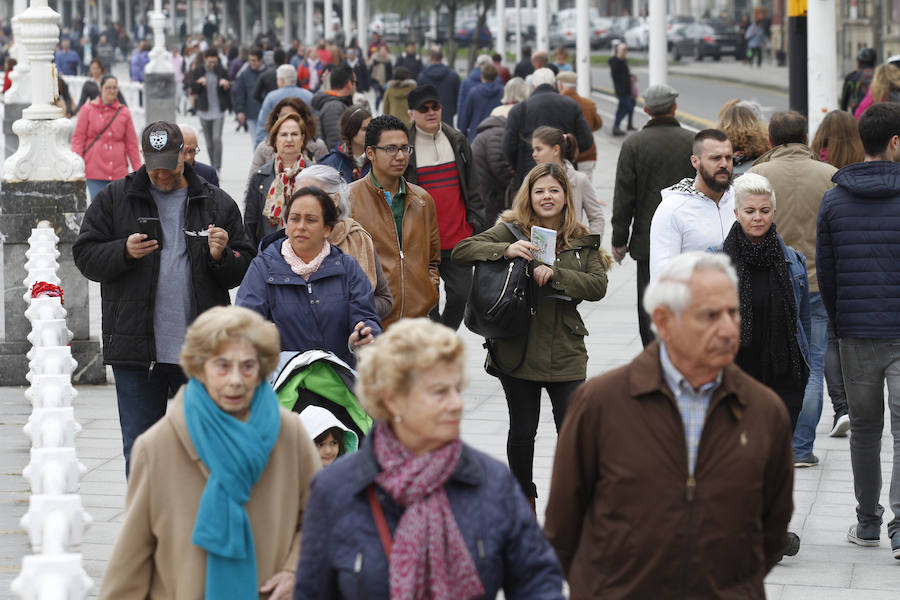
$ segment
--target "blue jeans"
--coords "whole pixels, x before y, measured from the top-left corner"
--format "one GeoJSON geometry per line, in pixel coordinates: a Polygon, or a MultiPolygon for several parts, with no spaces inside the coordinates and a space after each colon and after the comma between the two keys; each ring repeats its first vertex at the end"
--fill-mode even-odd
{"type": "Polygon", "coordinates": [[[87,179],[86,182],[89,194],[88,203],[90,203],[102,189],[109,185],[110,181],[104,180],[91,179],[87,179]]]}
{"type": "Polygon", "coordinates": [[[888,501],[894,516],[888,524],[888,535],[893,536],[900,532],[900,450],[900,339],[870,339],[840,338],[839,343],[842,368],[851,424],[850,451],[859,526],[866,535],[878,535],[884,510],[879,500],[882,486],[881,452],[884,421],[885,381],[888,389],[888,402],[894,453],[888,501]]]}
{"type": "Polygon", "coordinates": [[[615,116],[613,129],[618,129],[623,118],[627,117],[628,126],[632,126],[633,112],[635,105],[635,99],[629,95],[620,95],[622,96],[617,96],[619,101],[615,116]]]}
{"type": "Polygon", "coordinates": [[[813,446],[816,435],[816,428],[821,417],[823,402],[825,356],[827,345],[828,316],[819,292],[810,293],[811,334],[810,339],[810,373],[803,400],[803,404],[793,436],[794,457],[798,460],[808,459],[813,452],[813,446]]]}
{"type": "Polygon", "coordinates": [[[255,152],[257,145],[255,142],[255,134],[257,126],[257,119],[253,119],[247,118],[245,122],[247,126],[247,129],[250,135],[250,138],[252,149],[255,152]]]}
{"type": "Polygon", "coordinates": [[[146,368],[113,367],[118,405],[120,425],[122,431],[123,449],[126,465],[126,477],[130,471],[130,455],[135,439],[165,415],[168,401],[187,380],[179,365],[157,363],[151,371],[146,368]]]}

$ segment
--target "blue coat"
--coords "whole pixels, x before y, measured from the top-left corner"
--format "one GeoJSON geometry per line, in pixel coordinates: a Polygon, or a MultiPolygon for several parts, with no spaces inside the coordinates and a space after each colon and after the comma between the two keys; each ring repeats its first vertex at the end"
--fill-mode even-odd
{"type": "Polygon", "coordinates": [[[443,63],[430,63],[418,77],[418,85],[432,84],[437,89],[442,107],[442,121],[452,126],[457,110],[457,101],[460,88],[460,78],[458,74],[443,63]]]}
{"type": "MultiPolygon", "coordinates": [[[[459,529],[475,564],[487,598],[494,598],[502,586],[506,599],[562,599],[562,571],[554,552],[539,527],[517,483],[506,466],[482,453],[464,445],[457,467],[444,486],[459,529]]],[[[371,435],[364,439],[358,452],[344,456],[314,477],[304,517],[303,540],[296,578],[294,600],[365,598],[369,600],[389,600],[388,564],[365,491],[379,472],[371,435]]],[[[392,536],[404,511],[379,486],[376,491],[392,536]]]]}
{"type": "Polygon", "coordinates": [[[236,305],[250,308],[276,324],[281,336],[282,351],[304,351],[314,349],[331,351],[351,366],[355,366],[355,359],[348,347],[348,338],[357,322],[362,321],[372,329],[372,334],[377,336],[382,330],[375,308],[373,290],[366,275],[356,260],[332,245],[330,254],[310,277],[308,282],[294,273],[281,255],[281,244],[287,238],[283,229],[262,239],[259,254],[252,261],[237,293],[236,305]]]}
{"type": "Polygon", "coordinates": [[[831,178],[837,185],[825,194],[819,209],[816,242],[816,260],[820,291],[824,306],[839,338],[870,338],[891,339],[900,338],[900,164],[885,161],[852,164],[841,169],[831,178]]]}
{"type": "MultiPolygon", "coordinates": [[[[476,66],[469,73],[461,82],[456,105],[458,115],[462,114],[467,100],[472,90],[481,83],[481,68],[476,66]]],[[[459,129],[462,130],[461,126],[459,129]]]]}
{"type": "Polygon", "coordinates": [[[501,80],[497,79],[492,82],[483,82],[473,87],[465,101],[461,106],[458,118],[458,125],[457,129],[465,135],[470,143],[474,141],[477,134],[478,125],[489,116],[494,108],[501,105],[504,92],[504,87],[501,80]]]}
{"type": "MultiPolygon", "coordinates": [[[[352,183],[356,180],[353,176],[354,165],[351,156],[339,151],[336,146],[333,150],[317,161],[317,164],[331,166],[340,172],[344,181],[348,184],[352,183]]],[[[364,177],[371,169],[371,163],[366,159],[360,171],[360,178],[364,177]]]]}

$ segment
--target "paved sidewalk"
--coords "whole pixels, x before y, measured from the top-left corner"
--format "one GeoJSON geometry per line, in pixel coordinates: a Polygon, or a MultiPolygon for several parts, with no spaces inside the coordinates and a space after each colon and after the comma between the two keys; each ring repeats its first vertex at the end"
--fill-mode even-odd
{"type": "MultiPolygon", "coordinates": [[[[826,435],[832,414],[827,400],[815,448],[821,466],[796,471],[795,514],[791,527],[802,539],[801,553],[777,566],[767,578],[768,598],[790,600],[803,598],[885,600],[897,598],[900,587],[900,563],[892,559],[886,538],[879,549],[856,548],[845,541],[846,528],[854,521],[854,500],[847,439],[830,439],[826,435]]],[[[80,387],[75,412],[84,429],[78,439],[78,456],[89,470],[81,485],[82,498],[95,523],[87,532],[82,547],[87,572],[98,586],[123,516],[125,482],[114,387],[108,386],[80,387]]],[[[0,388],[0,537],[0,597],[9,597],[8,586],[18,573],[23,555],[30,552],[25,534],[18,522],[27,509],[28,493],[21,471],[28,462],[29,442],[21,430],[30,411],[21,388],[0,388]]],[[[594,376],[630,361],[640,350],[635,308],[635,263],[629,259],[610,272],[607,297],[599,302],[581,304],[580,310],[591,334],[586,340],[590,357],[588,372],[594,376]]],[[[467,389],[463,439],[505,462],[505,439],[508,423],[506,402],[498,381],[484,373],[481,339],[463,329],[462,333],[468,349],[467,372],[471,382],[467,389]]],[[[231,117],[224,127],[225,154],[221,185],[240,203],[251,155],[248,135],[235,133],[231,117]]],[[[538,510],[543,515],[556,439],[549,402],[545,396],[535,453],[535,478],[539,492],[538,510]]],[[[602,133],[597,136],[599,162],[594,178],[600,197],[608,201],[607,222],[611,213],[612,189],[619,142],[602,133]]],[[[882,452],[885,473],[889,478],[892,446],[887,430],[882,452]]],[[[95,285],[92,290],[94,327],[99,328],[99,291],[95,285]]],[[[887,484],[882,502],[887,506],[887,484]]],[[[199,159],[207,160],[204,148],[199,159]]]]}

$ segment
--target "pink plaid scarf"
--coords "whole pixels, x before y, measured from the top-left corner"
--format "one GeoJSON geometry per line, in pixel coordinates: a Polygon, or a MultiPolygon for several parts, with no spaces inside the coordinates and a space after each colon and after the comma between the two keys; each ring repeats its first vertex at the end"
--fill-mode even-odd
{"type": "Polygon", "coordinates": [[[295,274],[299,275],[305,280],[320,267],[325,258],[330,254],[331,248],[329,242],[325,239],[322,249],[313,260],[307,263],[296,254],[290,244],[290,240],[286,239],[282,244],[281,249],[282,256],[295,274]]]}
{"type": "Polygon", "coordinates": [[[479,598],[485,593],[473,561],[453,515],[444,485],[454,470],[462,453],[462,443],[458,438],[437,450],[417,457],[399,441],[386,423],[378,422],[374,432],[374,447],[376,458],[383,470],[374,479],[405,510],[394,533],[392,552],[389,561],[391,600],[449,600],[479,598]]]}

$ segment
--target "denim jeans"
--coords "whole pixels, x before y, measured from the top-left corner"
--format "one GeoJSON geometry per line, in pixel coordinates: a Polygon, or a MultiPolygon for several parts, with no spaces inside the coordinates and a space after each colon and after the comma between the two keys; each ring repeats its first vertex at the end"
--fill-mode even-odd
{"type": "Polygon", "coordinates": [[[794,455],[797,460],[808,459],[813,452],[813,446],[816,435],[816,428],[821,417],[823,401],[824,383],[824,367],[827,344],[827,333],[828,317],[819,292],[810,293],[811,334],[810,339],[810,372],[801,410],[793,438],[794,455]]]}
{"type": "Polygon", "coordinates": [[[130,455],[135,439],[165,415],[168,401],[187,380],[179,365],[157,363],[151,371],[146,368],[113,367],[126,468],[126,477],[130,471],[130,455]]]}
{"type": "Polygon", "coordinates": [[[87,179],[86,182],[89,194],[88,203],[90,203],[96,196],[101,191],[111,182],[107,180],[87,179]]]}
{"type": "Polygon", "coordinates": [[[618,96],[618,104],[615,116],[613,129],[618,129],[623,118],[627,117],[628,126],[632,126],[633,115],[633,111],[635,104],[635,99],[629,95],[618,96]]]}
{"type": "Polygon", "coordinates": [[[878,532],[884,510],[879,501],[882,483],[882,475],[880,459],[882,434],[884,423],[884,386],[887,381],[888,396],[894,452],[889,499],[894,518],[888,523],[888,533],[890,537],[900,530],[900,411],[900,339],[872,339],[840,338],[840,352],[851,425],[850,448],[855,494],[857,501],[857,519],[860,527],[871,532],[878,532]]]}
{"type": "Polygon", "coordinates": [[[510,470],[519,483],[526,497],[537,498],[536,486],[533,480],[533,467],[534,447],[540,413],[542,388],[546,388],[551,401],[555,425],[558,433],[563,421],[569,398],[583,380],[562,382],[541,382],[519,379],[500,373],[499,378],[505,394],[508,406],[510,423],[507,444],[507,454],[510,470]]]}
{"type": "Polygon", "coordinates": [[[824,371],[826,384],[833,408],[835,414],[847,414],[848,409],[841,364],[839,341],[834,332],[833,324],[829,320],[828,327],[828,343],[824,371]]]}
{"type": "Polygon", "coordinates": [[[252,151],[255,152],[257,146],[254,135],[255,135],[257,124],[257,118],[249,119],[251,118],[246,118],[247,131],[249,132],[250,141],[251,143],[252,151]]]}

